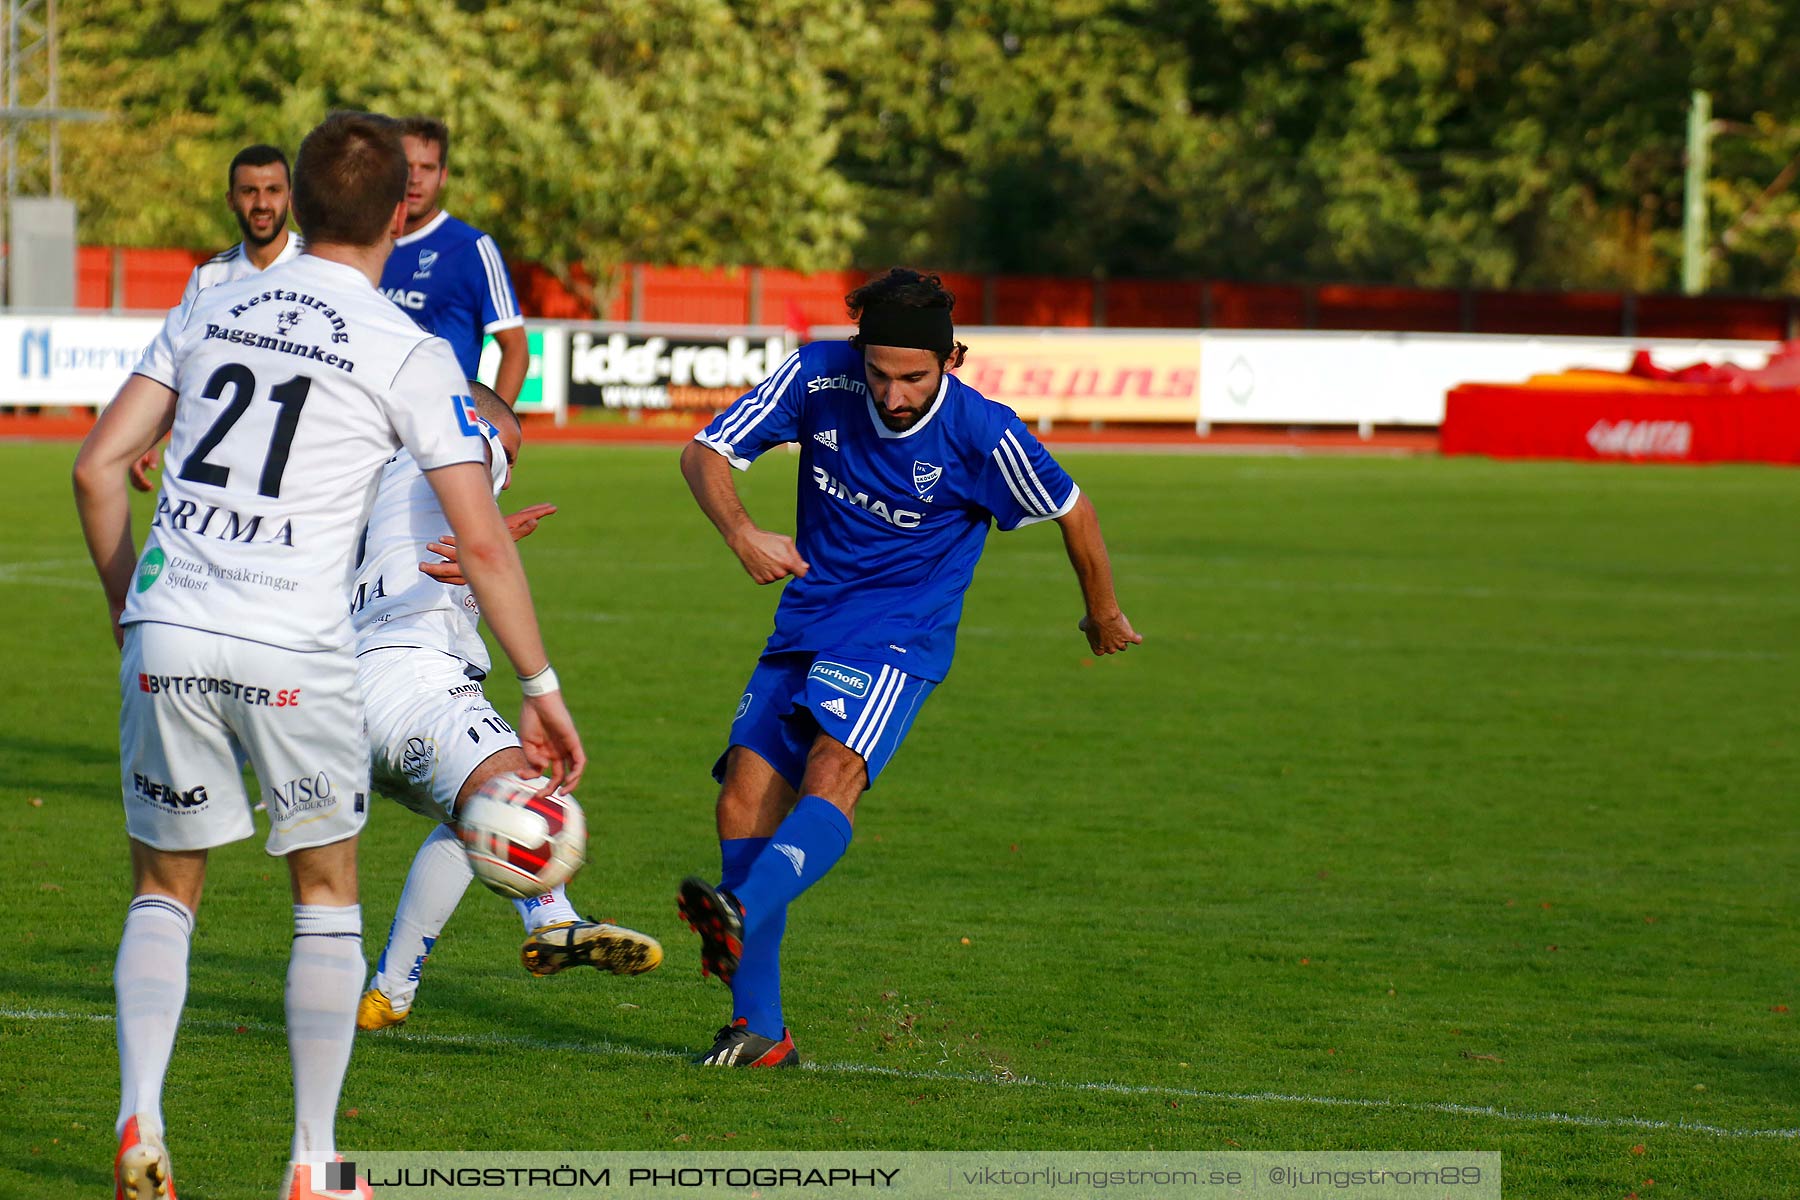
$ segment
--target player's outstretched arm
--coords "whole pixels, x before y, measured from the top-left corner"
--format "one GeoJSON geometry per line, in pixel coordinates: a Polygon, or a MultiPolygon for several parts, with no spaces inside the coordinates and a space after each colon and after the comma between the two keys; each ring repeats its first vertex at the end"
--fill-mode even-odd
{"type": "Polygon", "coordinates": [[[493,500],[491,479],[485,465],[466,461],[425,472],[458,540],[458,559],[482,609],[483,617],[520,677],[525,699],[518,730],[523,748],[532,765],[550,778],[552,788],[574,789],[585,766],[585,753],[545,653],[528,585],[512,537],[493,500]]]}
{"type": "MultiPolygon", "coordinates": [[[[419,568],[421,572],[442,583],[453,586],[466,586],[468,581],[461,573],[454,534],[447,534],[426,546],[429,552],[439,555],[444,562],[422,562],[419,568]]],[[[514,542],[521,541],[532,534],[542,520],[558,511],[554,504],[538,503],[505,515],[503,519],[514,542]]]]}
{"type": "Polygon", "coordinates": [[[127,472],[131,465],[169,431],[174,419],[177,393],[145,375],[131,375],[81,445],[72,474],[77,508],[86,543],[104,589],[116,644],[123,645],[118,620],[123,612],[137,555],[131,530],[127,472]]]}
{"type": "Polygon", "coordinates": [[[1121,610],[1116,597],[1110,563],[1096,511],[1087,496],[1083,493],[1068,513],[1057,519],[1084,598],[1086,614],[1079,624],[1096,656],[1117,653],[1143,641],[1121,610]]]}
{"type": "Polygon", "coordinates": [[[720,454],[696,441],[687,444],[681,456],[681,471],[698,504],[756,583],[767,584],[790,576],[803,577],[809,568],[790,537],[758,528],[745,510],[736,490],[729,462],[720,454]]]}

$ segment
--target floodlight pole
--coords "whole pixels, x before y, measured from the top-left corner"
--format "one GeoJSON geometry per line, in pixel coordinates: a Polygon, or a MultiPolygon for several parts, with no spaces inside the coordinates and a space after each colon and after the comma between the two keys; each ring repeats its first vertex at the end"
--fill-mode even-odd
{"type": "Polygon", "coordinates": [[[1686,295],[1698,295],[1707,290],[1708,262],[1707,234],[1708,216],[1706,186],[1709,173],[1712,130],[1710,93],[1696,88],[1692,93],[1687,126],[1686,172],[1684,194],[1682,289],[1686,295]]]}
{"type": "MultiPolygon", "coordinates": [[[[0,0],[0,13],[4,13],[4,41],[0,48],[0,171],[4,176],[4,194],[0,198],[0,265],[11,251],[11,215],[14,201],[23,197],[57,197],[60,193],[60,121],[105,120],[108,114],[60,107],[56,16],[57,0],[0,0]]],[[[0,305],[11,299],[6,293],[8,271],[0,268],[0,305]]]]}

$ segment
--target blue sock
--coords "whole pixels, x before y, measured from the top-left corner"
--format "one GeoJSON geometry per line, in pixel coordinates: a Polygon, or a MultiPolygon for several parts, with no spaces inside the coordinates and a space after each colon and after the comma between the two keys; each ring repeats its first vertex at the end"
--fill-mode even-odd
{"type": "Polygon", "coordinates": [[[721,869],[721,888],[735,892],[747,879],[752,865],[756,858],[769,843],[770,838],[753,838],[720,839],[721,869]]]}
{"type": "MultiPolygon", "coordinates": [[[[734,1001],[734,1020],[742,1018],[752,1032],[776,1040],[781,1039],[785,1027],[782,1009],[779,952],[785,925],[786,912],[784,908],[760,928],[758,938],[745,946],[731,985],[734,1001]]],[[[734,893],[747,879],[755,859],[770,842],[769,838],[721,839],[721,887],[734,893]]]]}
{"type": "Polygon", "coordinates": [[[745,910],[746,942],[796,898],[825,875],[845,853],[852,838],[852,824],[837,807],[821,797],[810,795],[801,798],[770,839],[770,844],[757,856],[743,885],[731,890],[745,910]]]}

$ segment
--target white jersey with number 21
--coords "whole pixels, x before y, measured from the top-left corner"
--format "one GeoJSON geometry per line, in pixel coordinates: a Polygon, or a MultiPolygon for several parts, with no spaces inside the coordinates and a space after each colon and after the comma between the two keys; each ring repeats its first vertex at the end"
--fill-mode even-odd
{"type": "Polygon", "coordinates": [[[464,378],[447,343],[424,333],[354,268],[308,254],[247,279],[206,289],[172,312],[135,371],[176,390],[179,398],[155,514],[121,623],[164,622],[303,651],[340,649],[353,640],[348,612],[353,559],[383,464],[403,446],[424,470],[484,459],[484,442],[464,378]]]}

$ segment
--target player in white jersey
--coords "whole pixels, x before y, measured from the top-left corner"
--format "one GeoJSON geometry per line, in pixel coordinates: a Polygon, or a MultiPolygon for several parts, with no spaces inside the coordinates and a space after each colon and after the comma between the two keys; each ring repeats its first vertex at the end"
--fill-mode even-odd
{"type": "Polygon", "coordinates": [[[287,230],[291,182],[288,160],[280,148],[259,143],[240,150],[228,168],[227,201],[244,239],[194,269],[183,292],[182,302],[191,301],[202,289],[248,277],[297,257],[304,247],[303,237],[287,230]]]}
{"type": "MultiPolygon", "coordinates": [[[[242,279],[299,256],[305,244],[301,236],[288,230],[291,176],[287,156],[277,147],[258,143],[241,149],[228,167],[227,203],[243,236],[240,242],[196,267],[187,281],[180,303],[188,304],[205,288],[242,279]]],[[[157,466],[157,449],[150,450],[131,467],[132,485],[148,493],[153,487],[148,474],[157,466]]]]}
{"type": "MultiPolygon", "coordinates": [[[[489,778],[526,767],[513,730],[487,700],[480,682],[489,672],[489,655],[479,634],[480,608],[455,567],[456,548],[436,540],[445,526],[442,509],[415,461],[403,450],[385,467],[372,510],[353,592],[351,617],[358,634],[358,678],[366,702],[376,790],[441,823],[424,840],[411,867],[371,986],[358,1005],[358,1027],[373,1031],[406,1021],[430,950],[474,878],[454,828],[455,809],[489,778]],[[421,558],[440,545],[451,558],[426,574],[421,558]]],[[[622,975],[644,973],[661,963],[661,946],[652,938],[621,926],[580,920],[561,886],[542,896],[514,901],[528,933],[520,958],[532,974],[549,975],[571,966],[588,965],[622,975]]],[[[522,441],[521,422],[496,392],[470,380],[488,450],[494,494],[509,488],[522,441]]],[[[553,507],[539,504],[506,519],[516,538],[526,536],[553,507]]]]}
{"type": "Polygon", "coordinates": [[[523,570],[493,498],[473,404],[447,345],[417,330],[373,286],[404,218],[405,156],[393,121],[365,113],[335,113],[308,135],[299,154],[293,205],[309,241],[305,255],[255,278],[210,288],[176,310],[84,443],[73,471],[79,515],[121,646],[121,772],[135,886],[115,969],[122,1090],[115,1200],[172,1196],[160,1091],[186,991],[188,946],[210,850],[254,833],[238,756],[252,764],[270,814],[266,850],[287,860],[296,905],[286,998],[296,1121],[283,1197],[312,1200],[335,1155],[334,1122],[364,976],[355,862],[356,836],[367,814],[368,758],[348,614],[353,554],[383,463],[404,446],[424,469],[461,544],[461,561],[527,696],[518,727],[527,755],[553,786],[575,786],[586,758],[545,655],[523,570]],[[170,460],[142,556],[135,551],[124,468],[171,428],[170,460]]]}

